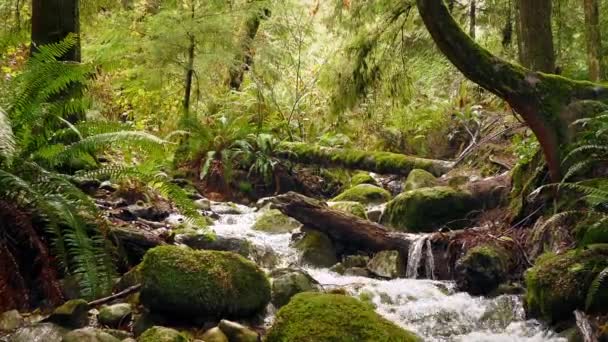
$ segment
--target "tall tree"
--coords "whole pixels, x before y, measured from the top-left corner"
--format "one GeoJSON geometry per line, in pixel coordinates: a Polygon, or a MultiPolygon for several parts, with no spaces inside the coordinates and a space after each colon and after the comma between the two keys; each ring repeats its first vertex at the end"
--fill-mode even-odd
{"type": "Polygon", "coordinates": [[[451,15],[443,0],[417,0],[417,5],[421,16],[434,41],[445,56],[468,78],[508,102],[514,110],[520,114],[539,140],[553,181],[557,182],[561,181],[561,150],[571,137],[571,123],[581,116],[597,114],[598,108],[606,109],[608,101],[608,88],[596,83],[576,81],[559,76],[536,72],[501,59],[477,44],[463,31],[451,15]]]}
{"type": "Polygon", "coordinates": [[[554,73],[555,69],[555,55],[551,22],[552,4],[552,0],[517,0],[518,4],[519,15],[518,36],[520,40],[520,63],[530,69],[547,73],[554,73]]]}
{"type": "Polygon", "coordinates": [[[477,9],[476,0],[471,0],[470,4],[469,17],[469,34],[473,40],[474,39],[476,38],[476,29],[477,13],[476,15],[477,9]]]}
{"type": "MultiPolygon", "coordinates": [[[[79,0],[32,0],[32,15],[31,19],[32,29],[31,35],[32,45],[32,52],[35,52],[38,46],[59,42],[66,38],[69,34],[79,35],[80,31],[79,14],[79,0]]],[[[80,44],[78,39],[78,43],[67,53],[63,56],[62,60],[80,62],[81,58],[80,44]]]]}
{"type": "Polygon", "coordinates": [[[600,60],[601,52],[601,33],[599,17],[599,4],[598,0],[583,0],[583,4],[585,16],[585,28],[587,48],[588,69],[589,75],[589,79],[596,82],[600,80],[601,76],[601,64],[600,60]]]}

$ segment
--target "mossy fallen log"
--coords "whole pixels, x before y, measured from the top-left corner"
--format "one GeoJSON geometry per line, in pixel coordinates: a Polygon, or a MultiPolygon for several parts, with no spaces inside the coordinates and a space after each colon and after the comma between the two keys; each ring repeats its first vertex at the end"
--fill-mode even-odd
{"type": "Polygon", "coordinates": [[[385,174],[408,175],[413,169],[422,169],[431,173],[436,176],[440,176],[448,172],[453,167],[453,163],[448,161],[428,159],[387,152],[374,152],[351,149],[347,149],[326,147],[304,143],[283,142],[280,146],[280,150],[279,155],[283,158],[304,164],[313,164],[330,167],[340,167],[350,169],[370,171],[380,174],[385,174]]]}

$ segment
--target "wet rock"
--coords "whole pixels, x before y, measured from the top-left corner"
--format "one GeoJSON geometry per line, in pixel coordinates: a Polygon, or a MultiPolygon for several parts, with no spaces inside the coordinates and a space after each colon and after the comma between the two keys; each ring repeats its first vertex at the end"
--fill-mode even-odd
{"type": "Polygon", "coordinates": [[[74,329],[83,327],[87,325],[89,321],[88,312],[90,308],[87,301],[80,299],[73,300],[70,300],[55,309],[51,315],[45,321],[60,325],[60,326],[74,329]]]}
{"type": "Polygon", "coordinates": [[[252,227],[253,230],[261,231],[272,234],[276,234],[289,233],[299,228],[301,225],[299,222],[292,218],[285,215],[277,209],[271,209],[264,212],[256,221],[252,227]]]}
{"type": "Polygon", "coordinates": [[[145,331],[138,339],[137,342],[187,342],[190,340],[188,338],[179,332],[173,329],[157,326],[155,326],[145,331]]]}
{"type": "Polygon", "coordinates": [[[388,191],[376,186],[369,184],[360,184],[349,189],[345,191],[333,199],[332,198],[332,202],[352,201],[360,203],[366,205],[378,204],[390,201],[392,196],[388,191]]]}
{"type": "Polygon", "coordinates": [[[509,253],[504,248],[492,245],[481,245],[471,249],[462,257],[457,261],[455,269],[455,278],[457,286],[461,291],[465,291],[473,295],[487,295],[495,291],[501,283],[507,280],[507,273],[509,269],[510,258],[509,253]]]}
{"type": "Polygon", "coordinates": [[[9,342],[62,342],[63,336],[67,333],[66,329],[52,323],[41,323],[30,326],[24,327],[19,329],[13,334],[9,338],[9,342]]]}
{"type": "Polygon", "coordinates": [[[353,267],[366,267],[370,259],[368,256],[364,255],[349,255],[344,257],[343,258],[342,263],[346,268],[353,267]]]}
{"type": "Polygon", "coordinates": [[[527,270],[525,275],[526,289],[526,309],[531,317],[540,318],[550,323],[555,323],[573,318],[573,310],[579,309],[600,314],[608,313],[608,285],[603,281],[593,291],[591,285],[601,271],[608,267],[608,248],[598,245],[597,247],[584,250],[574,250],[558,255],[548,253],[539,257],[532,268],[527,270]]]}
{"type": "Polygon", "coordinates": [[[266,338],[266,342],[301,341],[354,341],[361,342],[394,341],[407,342],[422,341],[417,336],[401,328],[377,314],[371,307],[356,299],[348,296],[333,294],[309,293],[302,293],[293,297],[293,299],[277,313],[277,317],[266,338]]]}
{"type": "Polygon", "coordinates": [[[292,297],[297,294],[303,292],[314,292],[319,291],[320,287],[317,281],[312,278],[309,274],[302,270],[286,268],[274,271],[271,275],[272,279],[272,294],[271,301],[276,308],[279,308],[287,304],[292,297]]]}
{"type": "Polygon", "coordinates": [[[300,240],[296,242],[294,246],[300,253],[301,263],[317,267],[330,267],[338,262],[334,245],[327,235],[317,231],[308,230],[300,240]]]}
{"type": "Polygon", "coordinates": [[[132,268],[121,277],[114,287],[115,292],[119,292],[136,285],[141,284],[142,279],[141,275],[141,271],[138,265],[132,268]]]}
{"type": "Polygon", "coordinates": [[[259,210],[263,210],[261,209],[269,208],[272,203],[273,203],[274,197],[265,197],[260,199],[256,202],[255,207],[259,210]]]}
{"type": "Polygon", "coordinates": [[[404,185],[401,179],[394,179],[389,181],[388,181],[385,186],[388,191],[394,196],[395,196],[403,192],[404,185]]]}
{"type": "Polygon", "coordinates": [[[90,327],[82,328],[83,329],[74,330],[66,334],[63,338],[62,342],[120,342],[120,340],[113,336],[101,330],[90,327]]]}
{"type": "Polygon", "coordinates": [[[154,205],[150,204],[146,204],[140,201],[135,204],[131,205],[126,208],[133,216],[147,220],[159,222],[162,221],[170,215],[171,211],[169,206],[162,203],[157,203],[154,205]]]}
{"type": "Polygon", "coordinates": [[[211,210],[215,213],[221,215],[234,215],[243,214],[242,210],[235,204],[230,202],[212,202],[211,205],[211,210]]]}
{"type": "Polygon", "coordinates": [[[23,318],[20,313],[16,310],[11,310],[0,314],[0,331],[12,331],[22,326],[24,322],[23,318]]]}
{"type": "Polygon", "coordinates": [[[205,198],[202,198],[194,201],[194,205],[199,209],[204,210],[211,210],[211,201],[205,198]]]}
{"type": "Polygon", "coordinates": [[[175,237],[176,242],[183,244],[193,249],[200,250],[229,251],[239,254],[245,257],[249,257],[252,253],[253,247],[249,241],[243,238],[216,236],[214,236],[207,234],[180,234],[175,237]]]}
{"type": "Polygon", "coordinates": [[[114,192],[118,190],[118,185],[111,183],[113,182],[108,181],[104,181],[99,185],[99,189],[105,190],[109,192],[114,192]]]}
{"type": "Polygon", "coordinates": [[[421,232],[432,232],[444,225],[459,220],[465,219],[469,213],[476,209],[476,204],[471,194],[465,191],[443,186],[441,187],[425,188],[409,191],[401,194],[388,203],[381,222],[398,230],[416,233],[421,232]]]}
{"type": "Polygon", "coordinates": [[[360,267],[349,267],[351,268],[346,268],[343,274],[349,276],[369,277],[370,277],[371,273],[366,268],[360,267]]]}
{"type": "Polygon", "coordinates": [[[115,328],[129,322],[131,318],[132,310],[131,305],[126,303],[119,303],[121,304],[116,304],[102,307],[99,311],[98,318],[99,323],[106,326],[115,328]]]}
{"type": "Polygon", "coordinates": [[[398,251],[382,251],[374,255],[367,265],[367,269],[372,273],[378,276],[385,278],[394,279],[405,275],[405,265],[398,251]]]}
{"type": "Polygon", "coordinates": [[[427,171],[419,169],[415,169],[410,172],[407,178],[404,185],[404,191],[416,190],[417,189],[437,186],[438,184],[437,178],[427,171]]]}
{"type": "Polygon", "coordinates": [[[279,255],[268,245],[260,246],[256,245],[252,247],[252,251],[249,257],[252,260],[261,267],[268,269],[274,269],[279,265],[280,261],[279,255]]]}
{"type": "Polygon", "coordinates": [[[246,327],[238,323],[225,320],[221,320],[219,324],[220,329],[228,338],[230,342],[257,342],[259,339],[258,333],[257,333],[246,327]]]}
{"type": "Polygon", "coordinates": [[[343,275],[346,269],[344,265],[342,263],[338,263],[334,265],[329,269],[329,270],[338,274],[339,274],[343,275]]]}
{"type": "Polygon", "coordinates": [[[362,204],[358,202],[348,201],[343,201],[341,202],[332,202],[328,203],[330,208],[350,214],[364,219],[368,219],[365,208],[362,204]]]}
{"type": "Polygon", "coordinates": [[[203,334],[202,339],[203,341],[208,342],[229,342],[228,338],[222,331],[219,327],[215,327],[213,328],[208,330],[203,334]]]}
{"type": "Polygon", "coordinates": [[[131,334],[128,332],[123,330],[115,329],[103,329],[103,331],[109,334],[122,341],[126,339],[131,338],[131,334]]]}
{"type": "Polygon", "coordinates": [[[141,266],[143,280],[140,298],[143,305],[155,312],[191,319],[199,317],[247,317],[263,311],[270,299],[270,284],[263,271],[252,262],[235,253],[214,251],[197,251],[175,246],[161,246],[148,251],[141,266]]]}
{"type": "Polygon", "coordinates": [[[381,207],[371,207],[366,213],[367,219],[373,222],[379,223],[383,214],[385,208],[381,207]]]}

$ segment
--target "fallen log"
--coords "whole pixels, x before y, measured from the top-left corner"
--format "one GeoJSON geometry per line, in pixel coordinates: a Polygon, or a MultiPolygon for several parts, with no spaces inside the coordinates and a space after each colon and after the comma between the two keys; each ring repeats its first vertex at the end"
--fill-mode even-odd
{"type": "Polygon", "coordinates": [[[391,174],[407,176],[414,169],[422,169],[431,173],[436,176],[440,176],[451,170],[455,163],[448,161],[428,159],[387,152],[370,152],[352,149],[335,148],[319,146],[303,143],[284,142],[279,145],[279,156],[285,159],[304,164],[312,164],[330,167],[338,167],[356,170],[363,170],[381,174],[391,174]]]}

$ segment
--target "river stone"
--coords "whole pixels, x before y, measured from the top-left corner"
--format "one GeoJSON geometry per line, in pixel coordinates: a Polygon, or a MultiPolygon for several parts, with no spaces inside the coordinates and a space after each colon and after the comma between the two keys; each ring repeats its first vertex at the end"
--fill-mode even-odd
{"type": "Polygon", "coordinates": [[[388,191],[380,187],[369,184],[361,184],[348,189],[339,195],[332,199],[332,202],[351,201],[358,202],[365,205],[370,205],[384,203],[390,201],[392,196],[388,191]]]}
{"type": "Polygon", "coordinates": [[[400,255],[399,251],[394,250],[392,251],[382,251],[378,253],[371,259],[367,265],[367,269],[372,273],[378,276],[385,278],[394,279],[405,275],[405,266],[403,261],[400,255]]]}
{"type": "Polygon", "coordinates": [[[204,198],[202,198],[194,201],[194,205],[199,209],[204,210],[206,211],[211,210],[211,203],[208,199],[204,198]]]}
{"type": "Polygon", "coordinates": [[[243,214],[242,210],[235,204],[231,202],[212,202],[211,205],[211,210],[215,213],[221,215],[236,215],[243,214]]]}
{"type": "Polygon", "coordinates": [[[481,295],[487,295],[495,291],[502,282],[506,280],[510,258],[509,253],[501,247],[490,245],[480,245],[467,251],[467,253],[456,262],[455,273],[455,279],[459,290],[464,291],[476,296],[481,295]]]}
{"type": "Polygon", "coordinates": [[[366,212],[367,219],[373,222],[378,223],[380,222],[385,207],[383,206],[376,206],[372,207],[368,210],[366,212]]]}
{"type": "Polygon", "coordinates": [[[131,317],[132,311],[131,305],[126,303],[121,303],[102,307],[99,311],[98,317],[98,321],[103,325],[115,328],[129,321],[131,317]]]}
{"type": "Polygon", "coordinates": [[[64,335],[67,331],[66,329],[52,323],[41,323],[30,326],[24,327],[19,329],[13,334],[9,338],[9,342],[61,342],[64,335]]]}
{"type": "Polygon", "coordinates": [[[222,331],[219,327],[215,327],[208,330],[203,334],[202,339],[203,341],[208,342],[229,342],[228,338],[222,331]]]}
{"type": "Polygon", "coordinates": [[[272,277],[272,297],[271,301],[276,308],[279,308],[287,304],[292,297],[297,294],[303,292],[314,292],[319,291],[320,288],[318,282],[303,270],[286,268],[274,271],[271,275],[272,277]]]}
{"type": "Polygon", "coordinates": [[[137,342],[187,342],[190,340],[179,332],[173,329],[168,328],[159,326],[155,326],[145,331],[138,339],[137,342]]]}
{"type": "Polygon", "coordinates": [[[197,234],[181,234],[176,236],[176,242],[181,243],[195,250],[203,250],[226,251],[237,253],[245,257],[250,257],[252,250],[252,245],[247,239],[243,238],[232,237],[214,236],[206,234],[197,234]]]}
{"type": "Polygon", "coordinates": [[[22,326],[24,321],[23,318],[17,310],[11,310],[6,312],[5,312],[0,315],[0,331],[12,331],[22,326]]]}
{"type": "Polygon", "coordinates": [[[351,267],[345,269],[343,275],[350,276],[366,277],[370,277],[371,274],[368,269],[361,267],[351,267]]]}
{"type": "Polygon", "coordinates": [[[318,267],[330,267],[338,262],[333,244],[329,237],[323,233],[309,229],[304,235],[301,240],[297,241],[294,246],[300,253],[300,258],[302,263],[308,265],[318,267]]]}
{"type": "Polygon", "coordinates": [[[82,328],[83,329],[74,330],[66,334],[63,338],[62,342],[120,342],[120,340],[113,336],[101,330],[90,327],[82,328]]]}
{"type": "Polygon", "coordinates": [[[66,302],[62,305],[56,308],[50,316],[46,320],[46,321],[57,324],[64,327],[76,329],[81,328],[87,325],[89,320],[88,313],[90,307],[87,301],[80,299],[74,299],[66,302]]]}
{"type": "Polygon", "coordinates": [[[141,266],[143,280],[140,298],[142,304],[152,311],[179,317],[194,319],[201,317],[247,317],[263,311],[270,300],[270,284],[264,272],[252,262],[235,253],[214,251],[198,251],[176,246],[160,246],[147,251],[141,266]]]}
{"type": "Polygon", "coordinates": [[[307,341],[358,342],[375,342],[382,341],[417,342],[422,340],[415,335],[403,329],[379,315],[371,307],[352,297],[338,294],[307,293],[296,294],[287,305],[280,309],[276,316],[275,322],[267,334],[265,342],[307,341]]]}
{"type": "Polygon", "coordinates": [[[348,255],[343,257],[342,263],[346,268],[355,267],[366,267],[370,259],[368,256],[364,255],[348,255]]]}
{"type": "Polygon", "coordinates": [[[438,184],[436,177],[427,171],[420,169],[415,169],[410,172],[407,178],[404,185],[404,191],[416,190],[417,189],[437,186],[438,184]]]}
{"type": "Polygon", "coordinates": [[[423,188],[405,192],[399,195],[394,199],[388,203],[384,214],[382,218],[382,223],[398,230],[415,233],[424,232],[432,232],[451,222],[458,221],[466,218],[471,212],[477,208],[476,204],[472,196],[469,192],[448,187],[440,186],[441,187],[423,188]]]}
{"type": "Polygon", "coordinates": [[[264,211],[262,215],[258,218],[251,229],[265,232],[271,234],[276,234],[289,233],[295,230],[302,225],[296,220],[290,217],[285,215],[280,211],[276,209],[269,209],[271,210],[264,211]]]}
{"type": "Polygon", "coordinates": [[[358,217],[364,219],[368,219],[365,208],[362,204],[358,202],[348,201],[344,201],[340,202],[328,202],[329,207],[335,210],[341,211],[358,217]]]}
{"type": "Polygon", "coordinates": [[[259,338],[258,334],[250,329],[238,323],[226,320],[221,320],[219,324],[220,329],[228,338],[230,342],[258,342],[259,338]]]}

